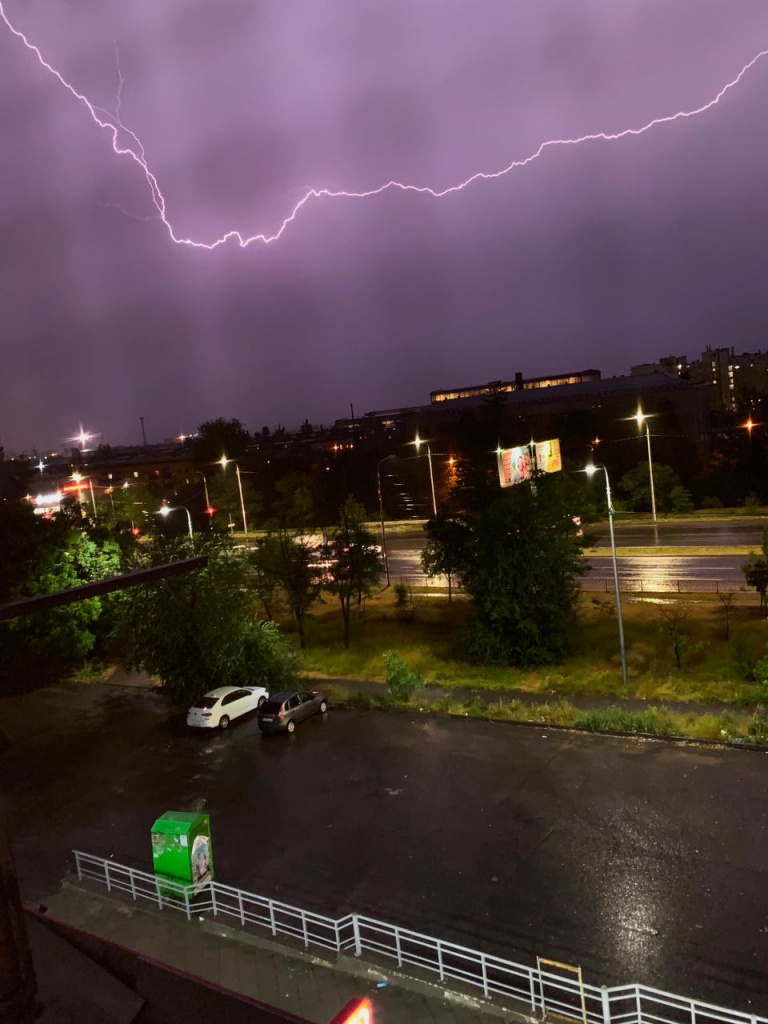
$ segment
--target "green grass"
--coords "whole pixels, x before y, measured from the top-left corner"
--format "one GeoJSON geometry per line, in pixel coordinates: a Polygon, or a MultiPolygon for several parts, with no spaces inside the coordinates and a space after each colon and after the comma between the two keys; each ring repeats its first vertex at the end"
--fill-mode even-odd
{"type": "MultiPolygon", "coordinates": [[[[587,596],[581,599],[578,618],[570,632],[570,652],[561,665],[532,670],[471,665],[455,657],[456,637],[471,614],[467,601],[448,602],[444,597],[430,597],[417,607],[415,622],[403,622],[395,611],[390,591],[368,601],[366,611],[353,618],[350,650],[343,649],[341,615],[331,603],[323,606],[307,625],[307,649],[301,653],[302,670],[313,676],[384,682],[384,651],[396,650],[410,670],[422,675],[428,688],[460,689],[481,688],[500,692],[520,691],[562,698],[587,695],[611,699],[634,698],[659,702],[699,702],[707,704],[753,705],[761,699],[761,687],[747,680],[737,664],[735,643],[724,640],[722,613],[711,599],[686,602],[691,614],[684,627],[703,649],[684,660],[682,670],[676,668],[672,648],[659,629],[659,602],[627,602],[624,610],[629,682],[622,685],[616,619],[610,601],[587,596]]],[[[742,635],[757,657],[768,655],[768,631],[755,606],[739,605],[731,610],[732,633],[742,635]]]]}
{"type": "Polygon", "coordinates": [[[500,701],[487,704],[477,698],[462,702],[448,698],[426,699],[422,696],[406,701],[393,699],[384,690],[379,694],[358,693],[336,684],[325,688],[332,705],[360,710],[399,710],[423,714],[443,714],[455,717],[466,717],[571,728],[587,732],[650,736],[665,739],[684,739],[723,742],[739,742],[768,746],[768,721],[752,714],[723,712],[719,714],[674,712],[662,707],[653,706],[638,712],[629,712],[616,706],[585,712],[579,710],[566,701],[526,704],[519,700],[500,701]]]}

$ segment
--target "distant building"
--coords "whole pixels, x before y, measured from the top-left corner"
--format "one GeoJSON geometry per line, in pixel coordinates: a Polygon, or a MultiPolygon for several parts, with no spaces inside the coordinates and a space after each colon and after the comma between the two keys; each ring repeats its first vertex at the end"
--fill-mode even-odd
{"type": "Polygon", "coordinates": [[[684,356],[669,356],[661,358],[657,363],[640,364],[631,368],[631,375],[636,376],[655,371],[710,386],[710,398],[712,407],[720,411],[738,413],[747,412],[757,400],[768,397],[768,352],[743,353],[737,356],[734,347],[707,347],[699,358],[691,361],[684,356]]]}
{"type": "Polygon", "coordinates": [[[524,379],[522,373],[516,373],[514,381],[493,381],[480,385],[434,391],[430,393],[431,403],[436,403],[517,391],[553,387],[601,380],[600,370],[590,369],[568,374],[524,379]]]}

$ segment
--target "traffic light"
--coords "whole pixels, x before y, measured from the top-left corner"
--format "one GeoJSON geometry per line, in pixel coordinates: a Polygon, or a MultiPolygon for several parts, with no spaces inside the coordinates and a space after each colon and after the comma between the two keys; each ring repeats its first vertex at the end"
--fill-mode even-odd
{"type": "Polygon", "coordinates": [[[212,517],[215,514],[216,510],[213,506],[208,506],[205,510],[205,514],[206,514],[212,517]]]}
{"type": "Polygon", "coordinates": [[[353,999],[347,1003],[337,1015],[332,1020],[329,1024],[373,1024],[372,1006],[369,999],[353,999]]]}

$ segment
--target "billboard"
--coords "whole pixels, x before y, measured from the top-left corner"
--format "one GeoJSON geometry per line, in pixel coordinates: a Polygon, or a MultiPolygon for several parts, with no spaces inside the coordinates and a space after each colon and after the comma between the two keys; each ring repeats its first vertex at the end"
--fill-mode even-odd
{"type": "Polygon", "coordinates": [[[559,438],[507,449],[497,449],[497,457],[500,485],[505,488],[532,478],[535,473],[550,473],[560,471],[562,467],[559,438]]]}
{"type": "Polygon", "coordinates": [[[536,443],[536,467],[538,472],[543,473],[550,473],[560,471],[562,467],[559,438],[536,443]]]}
{"type": "Polygon", "coordinates": [[[498,468],[501,487],[509,487],[531,478],[533,474],[533,464],[530,447],[526,445],[508,449],[499,449],[497,453],[498,468]]]}

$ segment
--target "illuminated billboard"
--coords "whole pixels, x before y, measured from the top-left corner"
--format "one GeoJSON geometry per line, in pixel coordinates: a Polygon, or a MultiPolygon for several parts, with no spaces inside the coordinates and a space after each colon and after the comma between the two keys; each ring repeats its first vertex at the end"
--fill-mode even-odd
{"type": "Polygon", "coordinates": [[[501,487],[509,487],[531,478],[533,474],[533,465],[529,445],[506,449],[498,449],[497,454],[498,468],[501,487]]]}
{"type": "Polygon", "coordinates": [[[550,473],[560,471],[562,467],[559,439],[546,440],[548,441],[537,442],[535,446],[536,452],[536,468],[539,473],[550,473]]]}
{"type": "Polygon", "coordinates": [[[550,473],[560,471],[562,467],[559,438],[507,449],[497,449],[497,458],[499,477],[501,488],[509,487],[532,478],[535,473],[550,473]]]}

